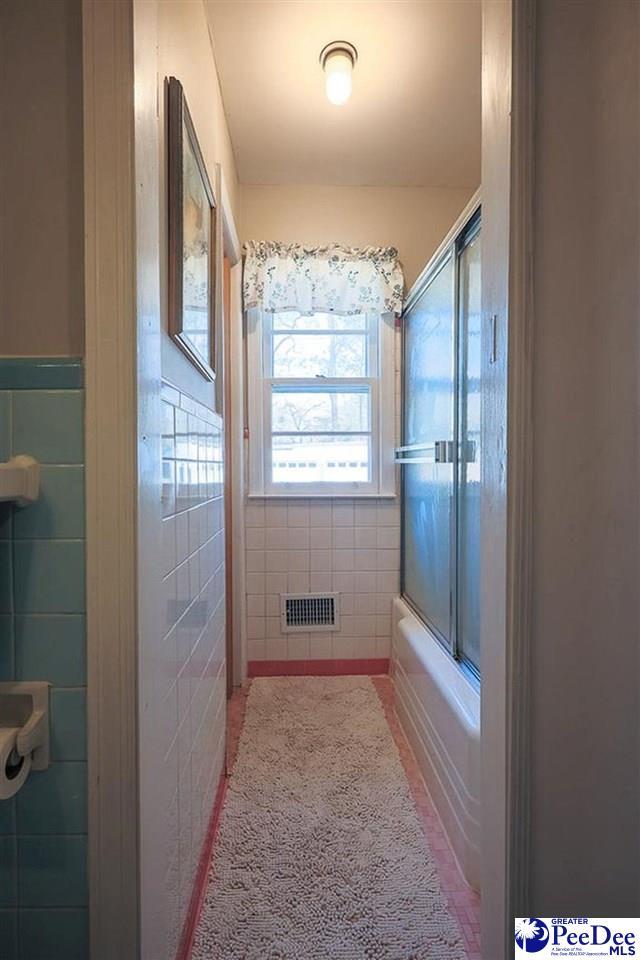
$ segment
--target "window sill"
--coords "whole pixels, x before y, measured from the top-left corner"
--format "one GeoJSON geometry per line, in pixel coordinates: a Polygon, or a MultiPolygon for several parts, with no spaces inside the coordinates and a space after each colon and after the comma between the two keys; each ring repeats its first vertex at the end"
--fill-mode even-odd
{"type": "Polygon", "coordinates": [[[263,493],[247,492],[246,497],[250,500],[254,499],[261,500],[289,500],[293,499],[312,500],[399,500],[399,495],[395,492],[367,493],[332,493],[328,492],[324,493],[319,492],[309,493],[263,493]]]}

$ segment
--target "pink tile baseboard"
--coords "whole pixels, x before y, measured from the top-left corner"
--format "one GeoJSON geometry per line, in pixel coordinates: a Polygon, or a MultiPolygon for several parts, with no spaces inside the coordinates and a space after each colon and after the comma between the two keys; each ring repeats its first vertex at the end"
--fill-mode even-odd
{"type": "Polygon", "coordinates": [[[204,840],[199,859],[188,909],[178,949],[176,960],[190,960],[197,926],[200,916],[208,883],[208,879],[215,841],[219,825],[227,788],[228,778],[223,771],[220,779],[207,831],[204,840]]]}
{"type": "Polygon", "coordinates": [[[349,675],[387,675],[389,671],[389,658],[373,658],[371,659],[328,659],[306,660],[275,660],[269,661],[253,660],[248,662],[248,678],[284,676],[326,676],[349,675]]]}

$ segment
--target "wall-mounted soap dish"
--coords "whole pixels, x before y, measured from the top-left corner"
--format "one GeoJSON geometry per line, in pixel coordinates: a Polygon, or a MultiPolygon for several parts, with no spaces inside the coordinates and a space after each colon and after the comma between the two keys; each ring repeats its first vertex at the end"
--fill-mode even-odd
{"type": "Polygon", "coordinates": [[[25,506],[37,500],[39,494],[40,466],[36,459],[28,455],[17,455],[8,461],[0,463],[0,501],[14,501],[20,506],[25,506]]]}

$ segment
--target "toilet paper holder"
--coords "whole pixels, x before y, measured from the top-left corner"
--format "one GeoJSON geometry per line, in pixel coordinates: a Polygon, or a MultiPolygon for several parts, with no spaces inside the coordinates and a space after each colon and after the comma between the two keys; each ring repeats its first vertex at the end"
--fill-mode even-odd
{"type": "Polygon", "coordinates": [[[40,464],[36,459],[28,455],[21,454],[13,457],[8,461],[0,463],[0,501],[14,501],[19,506],[23,507],[35,502],[38,498],[40,487],[40,464]]]}
{"type": "Polygon", "coordinates": [[[0,683],[0,728],[20,728],[16,741],[16,751],[19,756],[27,757],[31,755],[31,770],[40,771],[48,769],[50,759],[49,736],[49,683],[45,681],[10,681],[0,683]]]}

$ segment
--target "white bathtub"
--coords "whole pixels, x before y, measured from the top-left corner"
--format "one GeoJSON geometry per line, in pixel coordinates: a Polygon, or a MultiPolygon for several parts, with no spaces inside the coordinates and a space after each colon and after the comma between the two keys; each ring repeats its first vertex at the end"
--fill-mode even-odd
{"type": "Polygon", "coordinates": [[[393,661],[397,714],[414,751],[421,770],[466,880],[473,889],[479,890],[480,818],[480,693],[403,600],[399,598],[394,601],[393,622],[393,661]]]}

